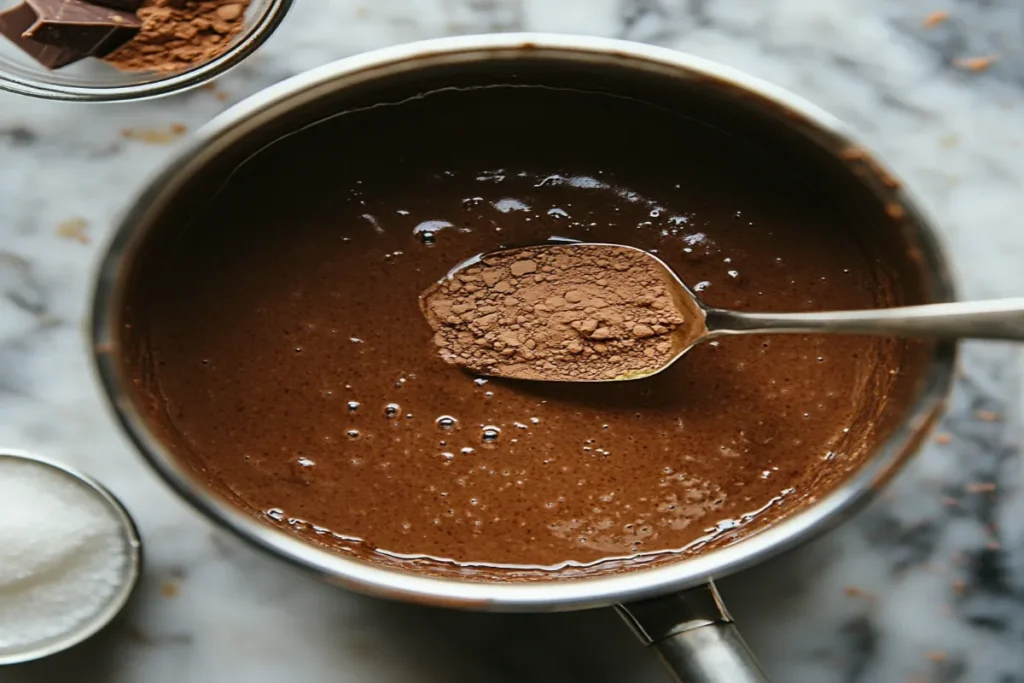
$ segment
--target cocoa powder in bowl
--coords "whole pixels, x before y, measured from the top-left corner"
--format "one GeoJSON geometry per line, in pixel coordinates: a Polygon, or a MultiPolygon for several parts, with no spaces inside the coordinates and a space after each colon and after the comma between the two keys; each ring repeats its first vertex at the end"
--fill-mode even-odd
{"type": "Polygon", "coordinates": [[[175,72],[210,61],[225,52],[244,26],[245,13],[252,0],[147,0],[137,13],[143,24],[140,33],[128,43],[103,60],[123,71],[175,72]]]}

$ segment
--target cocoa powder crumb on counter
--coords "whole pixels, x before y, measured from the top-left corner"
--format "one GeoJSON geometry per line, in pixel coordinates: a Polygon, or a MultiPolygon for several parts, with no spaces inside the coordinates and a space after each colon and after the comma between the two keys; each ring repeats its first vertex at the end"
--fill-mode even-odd
{"type": "Polygon", "coordinates": [[[609,379],[648,372],[669,362],[678,350],[671,334],[685,322],[672,299],[663,269],[652,259],[640,252],[604,245],[577,245],[516,249],[489,255],[430,288],[421,298],[421,308],[435,332],[435,340],[445,361],[485,374],[524,379],[571,381],[609,379]]]}
{"type": "Polygon", "coordinates": [[[230,93],[220,88],[217,82],[210,82],[202,85],[200,89],[208,91],[212,94],[214,98],[221,102],[227,102],[231,98],[230,93]]]}
{"type": "Polygon", "coordinates": [[[965,485],[965,491],[968,493],[981,493],[994,492],[997,488],[995,483],[991,482],[972,482],[965,485]]]}
{"type": "Polygon", "coordinates": [[[145,71],[172,72],[195,66],[215,58],[227,50],[232,39],[240,33],[244,24],[244,14],[251,0],[148,0],[137,13],[143,24],[139,35],[104,60],[123,71],[145,71]]]}
{"type": "Polygon", "coordinates": [[[958,67],[962,68],[969,71],[980,72],[984,71],[991,67],[999,58],[995,55],[953,59],[953,64],[958,67]]]}
{"type": "Polygon", "coordinates": [[[862,599],[870,603],[876,603],[879,597],[873,593],[852,585],[844,588],[844,594],[848,597],[853,598],[862,599]]]}
{"type": "Polygon", "coordinates": [[[940,433],[935,436],[935,442],[941,445],[946,445],[952,443],[952,435],[948,433],[940,433]]]}
{"type": "Polygon", "coordinates": [[[78,217],[63,220],[58,226],[58,235],[62,238],[76,241],[82,244],[88,244],[91,240],[86,231],[88,224],[85,219],[78,217]]]}
{"type": "Polygon", "coordinates": [[[923,21],[923,28],[934,28],[947,21],[950,17],[950,12],[946,11],[933,11],[927,15],[923,21]]]}
{"type": "Polygon", "coordinates": [[[149,144],[170,144],[182,136],[189,130],[184,124],[176,123],[166,127],[138,128],[130,128],[122,129],[121,136],[128,140],[133,140],[149,144]]]}

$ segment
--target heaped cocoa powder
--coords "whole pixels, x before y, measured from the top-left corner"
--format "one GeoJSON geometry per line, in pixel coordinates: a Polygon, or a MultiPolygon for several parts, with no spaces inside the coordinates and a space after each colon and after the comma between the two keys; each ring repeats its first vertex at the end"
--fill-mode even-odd
{"type": "Polygon", "coordinates": [[[245,12],[251,0],[148,0],[137,14],[143,22],[143,28],[135,38],[104,60],[123,71],[145,71],[172,72],[182,70],[214,59],[227,50],[232,40],[243,28],[245,12]]]}
{"type": "Polygon", "coordinates": [[[566,381],[606,380],[647,374],[671,361],[680,346],[673,342],[673,332],[686,322],[698,330],[704,326],[696,309],[685,321],[668,289],[667,275],[657,261],[640,251],[612,245],[577,244],[573,245],[530,247],[485,255],[480,261],[456,272],[427,291],[422,298],[422,308],[435,333],[435,341],[446,361],[481,373],[519,379],[566,381]]]}

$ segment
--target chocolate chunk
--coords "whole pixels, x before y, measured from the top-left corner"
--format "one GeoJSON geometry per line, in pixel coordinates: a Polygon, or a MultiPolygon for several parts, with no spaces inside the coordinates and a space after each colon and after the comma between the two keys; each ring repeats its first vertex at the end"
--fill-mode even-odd
{"type": "Polygon", "coordinates": [[[72,49],[43,44],[22,36],[37,21],[37,16],[34,10],[26,4],[21,4],[9,10],[0,13],[0,34],[5,37],[44,66],[51,69],[56,69],[80,60],[85,56],[72,49]]]}
{"type": "Polygon", "coordinates": [[[25,0],[22,4],[0,15],[0,32],[42,64],[50,68],[59,68],[88,56],[99,57],[106,56],[133,38],[141,28],[142,23],[134,14],[77,0],[25,0]]]}
{"type": "Polygon", "coordinates": [[[22,36],[43,44],[67,48],[85,56],[102,57],[109,54],[135,36],[141,28],[142,22],[132,13],[104,7],[79,0],[25,0],[24,4],[36,11],[37,20],[22,36]]]}

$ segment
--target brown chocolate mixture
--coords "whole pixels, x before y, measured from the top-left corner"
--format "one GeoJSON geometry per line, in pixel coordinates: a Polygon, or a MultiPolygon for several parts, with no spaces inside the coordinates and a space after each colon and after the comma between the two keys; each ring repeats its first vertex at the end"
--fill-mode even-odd
{"type": "Polygon", "coordinates": [[[332,119],[282,140],[249,160],[191,226],[144,266],[128,321],[128,342],[141,337],[137,386],[152,402],[152,418],[179,441],[181,457],[255,515],[317,542],[384,562],[420,557],[428,571],[498,571],[511,578],[531,578],[506,568],[597,566],[597,572],[624,566],[608,558],[666,558],[755,531],[833,484],[870,449],[889,388],[899,342],[839,336],[735,337],[699,346],[681,363],[650,379],[606,385],[484,380],[443,361],[419,309],[419,295],[448,269],[478,253],[561,238],[635,246],[656,253],[713,307],[768,311],[870,308],[893,303],[893,294],[877,280],[875,261],[825,194],[813,191],[784,164],[733,136],[634,101],[578,92],[523,87],[441,92],[332,119]]]}
{"type": "MultiPolygon", "coordinates": [[[[436,333],[434,339],[446,361],[484,374],[515,379],[552,380],[606,380],[648,373],[667,364],[675,355],[672,333],[685,322],[668,288],[670,275],[652,257],[633,249],[604,245],[581,244],[570,246],[530,247],[483,255],[427,290],[421,299],[425,315],[436,333]]],[[[699,311],[687,310],[688,324],[696,338],[704,328],[699,311]]]]}
{"type": "Polygon", "coordinates": [[[137,13],[143,24],[138,36],[103,60],[123,71],[143,71],[174,72],[206,62],[219,56],[229,48],[232,39],[243,29],[245,12],[251,0],[147,0],[137,13]]]}

